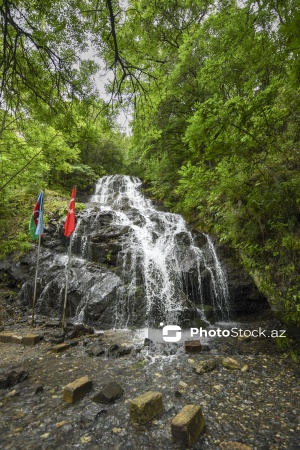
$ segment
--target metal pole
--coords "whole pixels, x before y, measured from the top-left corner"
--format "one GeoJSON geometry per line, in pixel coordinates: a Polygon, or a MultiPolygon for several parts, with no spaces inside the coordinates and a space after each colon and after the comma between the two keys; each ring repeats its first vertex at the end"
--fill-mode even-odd
{"type": "Polygon", "coordinates": [[[65,293],[64,304],[62,322],[62,331],[66,330],[65,329],[65,320],[66,316],[67,298],[68,286],[69,278],[70,264],[71,256],[71,251],[72,235],[70,238],[70,242],[68,252],[68,262],[66,272],[66,282],[65,293]]]}
{"type": "Polygon", "coordinates": [[[37,281],[39,266],[40,247],[41,245],[41,234],[39,234],[38,246],[37,257],[37,263],[35,277],[34,291],[33,300],[32,319],[31,324],[33,327],[34,323],[34,317],[36,300],[37,290],[37,281]]]}

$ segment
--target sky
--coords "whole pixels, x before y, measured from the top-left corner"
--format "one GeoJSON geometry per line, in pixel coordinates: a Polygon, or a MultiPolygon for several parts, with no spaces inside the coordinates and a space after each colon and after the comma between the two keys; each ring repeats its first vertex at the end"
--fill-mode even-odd
{"type": "MultiPolygon", "coordinates": [[[[81,60],[86,60],[88,59],[93,60],[97,63],[100,68],[94,77],[95,86],[99,93],[101,98],[105,101],[109,102],[111,98],[111,95],[107,93],[105,87],[109,81],[112,81],[113,77],[112,71],[108,70],[104,61],[96,55],[94,51],[91,46],[86,52],[81,55],[81,60]]],[[[130,121],[132,120],[132,113],[129,109],[124,107],[124,109],[118,116],[117,123],[120,125],[121,129],[125,134],[130,135],[131,133],[130,121]]]]}

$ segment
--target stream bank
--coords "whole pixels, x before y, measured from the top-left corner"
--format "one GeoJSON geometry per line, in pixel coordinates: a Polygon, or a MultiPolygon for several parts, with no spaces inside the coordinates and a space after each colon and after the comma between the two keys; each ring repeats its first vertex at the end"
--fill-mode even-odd
{"type": "MultiPolygon", "coordinates": [[[[74,344],[61,353],[55,353],[51,351],[61,331],[58,327],[49,328],[47,322],[42,320],[33,328],[43,339],[34,346],[6,343],[0,343],[1,369],[22,366],[28,373],[28,379],[12,387],[0,390],[1,448],[6,450],[73,449],[146,449],[182,449],[172,440],[170,426],[172,418],[187,404],[199,404],[202,408],[206,424],[204,431],[193,448],[215,450],[235,447],[227,442],[238,442],[253,450],[298,450],[300,440],[300,420],[299,409],[300,375],[299,365],[288,356],[280,352],[271,338],[215,338],[206,342],[201,352],[193,355],[185,353],[182,345],[173,345],[173,352],[145,346],[143,331],[110,330],[88,334],[64,341],[74,344]],[[163,394],[164,412],[145,426],[131,423],[129,415],[129,401],[149,390],[159,391],[163,394]],[[62,400],[62,387],[86,374],[93,382],[93,391],[73,405],[67,405],[62,400]],[[92,402],[92,396],[110,381],[116,381],[124,390],[124,394],[111,405],[92,402]],[[206,360],[213,360],[215,369],[200,375],[195,372],[195,366],[206,360]],[[234,358],[243,370],[228,370],[221,364],[225,357],[234,358]],[[97,347],[105,349],[101,356],[95,356],[97,347]],[[117,348],[127,350],[120,353],[117,348]],[[116,350],[108,352],[108,348],[116,350]]],[[[235,324],[244,329],[255,329],[259,326],[267,330],[275,329],[278,325],[266,316],[258,320],[235,324]]],[[[4,329],[21,335],[34,331],[23,318],[19,323],[7,324],[4,329]]]]}

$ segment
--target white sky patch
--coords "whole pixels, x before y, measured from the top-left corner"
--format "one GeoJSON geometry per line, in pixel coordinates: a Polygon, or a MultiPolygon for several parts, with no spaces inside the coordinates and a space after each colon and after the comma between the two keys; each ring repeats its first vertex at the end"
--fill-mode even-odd
{"type": "MultiPolygon", "coordinates": [[[[111,98],[111,94],[107,92],[106,87],[113,79],[113,72],[107,68],[105,61],[97,55],[90,45],[89,49],[85,52],[81,54],[81,60],[91,60],[95,61],[99,68],[97,72],[94,76],[94,83],[97,90],[99,92],[100,98],[107,102],[109,102],[111,98]]],[[[131,135],[131,130],[130,123],[132,119],[132,113],[131,108],[127,106],[119,113],[117,118],[117,122],[123,132],[127,135],[131,135]]]]}

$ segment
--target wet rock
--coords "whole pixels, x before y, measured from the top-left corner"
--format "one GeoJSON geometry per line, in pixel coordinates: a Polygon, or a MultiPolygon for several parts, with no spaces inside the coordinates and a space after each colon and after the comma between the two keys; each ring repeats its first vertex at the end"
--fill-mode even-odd
{"type": "Polygon", "coordinates": [[[95,405],[91,404],[93,405],[89,405],[87,409],[83,412],[80,418],[80,422],[84,425],[86,426],[90,426],[94,424],[97,419],[102,415],[106,415],[107,414],[107,410],[103,409],[99,409],[99,407],[95,405]]]}
{"type": "Polygon", "coordinates": [[[38,394],[43,393],[44,390],[44,386],[42,384],[38,383],[37,383],[32,386],[33,394],[33,395],[37,395],[38,394]]]}
{"type": "MultiPolygon", "coordinates": [[[[74,324],[73,327],[74,327],[74,331],[77,332],[77,336],[75,337],[83,336],[91,334],[91,335],[94,334],[94,328],[90,326],[83,324],[74,324]]],[[[70,331],[71,333],[71,330],[70,331]]]]}
{"type": "Polygon", "coordinates": [[[51,352],[56,353],[60,353],[66,350],[70,347],[70,344],[64,343],[56,345],[51,348],[51,352]]]}
{"type": "Polygon", "coordinates": [[[176,390],[174,394],[176,396],[174,397],[181,398],[183,394],[182,391],[178,390],[176,390]]]}
{"type": "Polygon", "coordinates": [[[67,402],[68,403],[74,403],[91,391],[92,387],[92,381],[86,376],[84,376],[67,385],[63,388],[63,393],[62,397],[63,401],[67,402]]]}
{"type": "Polygon", "coordinates": [[[210,345],[206,343],[203,343],[201,349],[202,352],[209,352],[211,349],[210,345]]]}
{"type": "Polygon", "coordinates": [[[110,346],[107,351],[107,356],[110,357],[115,357],[120,356],[120,346],[118,344],[114,344],[110,346]]]}
{"type": "Polygon", "coordinates": [[[197,374],[201,375],[207,372],[210,372],[215,369],[217,365],[215,360],[213,359],[207,359],[209,360],[205,360],[198,363],[194,366],[194,370],[197,374]]]}
{"type": "Polygon", "coordinates": [[[59,332],[53,333],[48,337],[48,339],[49,341],[54,344],[60,344],[64,342],[65,338],[65,333],[61,332],[57,331],[59,332]]]}
{"type": "Polygon", "coordinates": [[[0,342],[4,343],[8,343],[12,341],[12,337],[14,336],[14,333],[10,332],[1,332],[0,335],[0,342]]]}
{"type": "Polygon", "coordinates": [[[40,339],[40,335],[34,334],[29,334],[24,336],[23,336],[22,340],[22,344],[25,345],[34,345],[40,342],[41,338],[40,339]]]}
{"type": "Polygon", "coordinates": [[[172,435],[175,441],[186,446],[190,447],[194,444],[205,427],[205,423],[201,407],[198,405],[186,405],[173,419],[171,423],[171,429],[172,435]]]}
{"type": "Polygon", "coordinates": [[[188,353],[200,353],[201,351],[201,345],[200,340],[194,340],[190,341],[185,341],[184,345],[185,347],[185,351],[188,353]]]}
{"type": "Polygon", "coordinates": [[[26,380],[22,381],[15,386],[15,389],[17,393],[19,393],[23,390],[27,388],[30,384],[28,379],[24,379],[26,380]]]}
{"type": "Polygon", "coordinates": [[[133,349],[133,345],[121,344],[123,345],[119,346],[118,352],[118,356],[122,357],[123,356],[127,355],[131,353],[133,349]]]}
{"type": "Polygon", "coordinates": [[[92,357],[97,357],[105,355],[105,350],[101,344],[95,343],[86,350],[88,355],[92,357]]]}
{"type": "Polygon", "coordinates": [[[240,370],[241,368],[241,366],[239,362],[232,358],[228,357],[223,359],[222,360],[222,364],[226,369],[233,370],[240,370]]]}
{"type": "Polygon", "coordinates": [[[0,389],[4,389],[10,387],[11,387],[19,383],[20,383],[28,377],[28,372],[22,367],[16,367],[18,368],[6,369],[0,369],[0,389]]]}
{"type": "Polygon", "coordinates": [[[158,415],[163,411],[163,407],[162,394],[158,392],[149,391],[142,395],[130,401],[130,419],[134,422],[144,424],[148,422],[158,415]]]}
{"type": "Polygon", "coordinates": [[[22,343],[22,339],[23,337],[19,335],[12,335],[11,339],[11,343],[15,343],[20,344],[22,343]]]}
{"type": "Polygon", "coordinates": [[[79,337],[79,331],[76,329],[71,330],[67,331],[66,335],[66,339],[74,339],[78,337],[79,337]]]}
{"type": "Polygon", "coordinates": [[[61,326],[61,322],[59,321],[52,321],[54,320],[45,322],[45,327],[48,328],[60,327],[61,326]]]}
{"type": "Polygon", "coordinates": [[[92,400],[99,403],[113,403],[114,401],[122,396],[124,392],[123,388],[117,383],[117,382],[113,381],[103,387],[103,389],[98,393],[92,397],[92,400]]]}
{"type": "Polygon", "coordinates": [[[238,442],[230,441],[223,441],[225,442],[221,442],[220,445],[221,450],[252,450],[252,447],[249,446],[238,442]]]}

